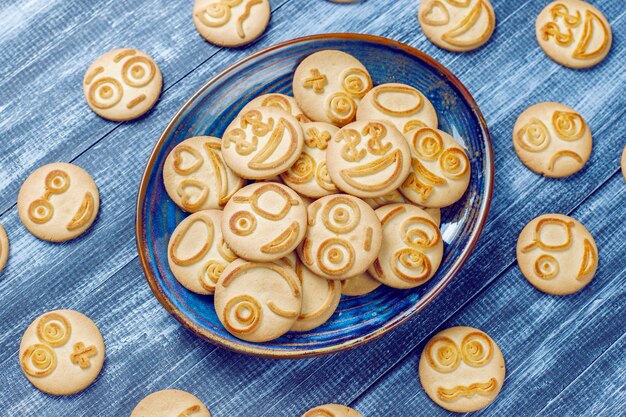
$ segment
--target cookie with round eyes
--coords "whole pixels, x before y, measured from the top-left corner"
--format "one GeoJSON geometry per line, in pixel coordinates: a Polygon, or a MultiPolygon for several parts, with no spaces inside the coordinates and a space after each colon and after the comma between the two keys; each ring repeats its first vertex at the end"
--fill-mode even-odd
{"type": "Polygon", "coordinates": [[[423,128],[411,131],[405,135],[410,147],[412,156],[410,173],[399,189],[402,194],[412,202],[424,207],[439,208],[451,205],[460,199],[466,191],[469,184],[471,173],[470,163],[466,152],[460,144],[447,133],[437,129],[423,128]]]}
{"type": "Polygon", "coordinates": [[[341,281],[341,294],[348,296],[359,296],[368,294],[372,292],[382,285],[381,282],[373,278],[367,271],[354,277],[341,281]]]}
{"type": "Polygon", "coordinates": [[[438,269],[443,256],[443,241],[438,227],[434,220],[423,210],[411,204],[394,204],[380,207],[375,212],[381,222],[383,230],[383,241],[380,253],[369,269],[370,274],[384,284],[394,288],[407,289],[422,285],[432,278],[438,269]]]}
{"type": "Polygon", "coordinates": [[[32,173],[23,184],[18,195],[17,207],[20,218],[25,227],[34,235],[43,240],[58,242],[74,239],[86,231],[92,224],[97,216],[99,208],[99,194],[97,186],[91,176],[81,168],[75,165],[66,163],[52,163],[39,168],[32,173]]]}
{"type": "Polygon", "coordinates": [[[489,0],[421,0],[418,12],[418,20],[426,37],[434,44],[444,49],[457,52],[469,51],[478,48],[486,43],[494,32],[496,24],[496,18],[494,10],[489,0]]]}
{"type": "Polygon", "coordinates": [[[586,68],[596,65],[608,55],[612,44],[612,34],[611,27],[605,16],[594,6],[584,1],[576,0],[558,0],[549,4],[541,11],[536,20],[536,37],[539,44],[548,57],[561,65],[575,69],[586,68]]]}
{"type": "Polygon", "coordinates": [[[481,409],[493,402],[499,393],[504,382],[506,372],[504,358],[497,344],[487,334],[476,328],[461,326],[446,329],[433,336],[426,345],[421,355],[419,365],[419,375],[421,384],[428,396],[437,404],[447,410],[457,412],[469,412],[481,409]]]}
{"type": "Polygon", "coordinates": [[[307,225],[307,213],[306,208],[299,195],[289,188],[279,183],[255,183],[247,186],[237,192],[225,207],[221,224],[224,240],[235,253],[245,259],[259,261],[271,261],[279,259],[293,252],[305,236],[307,225]]]}
{"type": "Polygon", "coordinates": [[[423,127],[438,128],[437,114],[431,102],[418,90],[408,85],[396,83],[377,85],[365,95],[359,104],[356,116],[356,120],[383,120],[394,125],[400,132],[405,133],[416,128],[423,127]]]}
{"type": "Polygon", "coordinates": [[[9,240],[6,231],[0,223],[0,273],[4,268],[8,260],[9,252],[9,240]]]}
{"type": "Polygon", "coordinates": [[[236,259],[222,273],[215,290],[214,305],[219,319],[229,333],[238,338],[251,342],[266,342],[280,337],[291,329],[300,315],[302,306],[302,287],[299,279],[293,270],[286,266],[282,266],[276,263],[265,263],[251,262],[240,259],[236,259]]]}
{"type": "Polygon", "coordinates": [[[270,19],[270,7],[269,0],[196,0],[193,9],[193,19],[196,29],[204,39],[213,44],[220,46],[232,47],[244,45],[250,43],[259,37],[265,31],[270,19]]]}
{"type": "Polygon", "coordinates": [[[57,310],[46,313],[35,319],[25,331],[21,341],[19,352],[20,365],[27,379],[39,390],[52,395],[70,395],[84,390],[98,377],[105,358],[105,348],[102,336],[98,328],[93,321],[81,313],[71,310],[57,310]]]}
{"type": "Polygon", "coordinates": [[[518,264],[522,273],[531,284],[541,291],[555,295],[567,295],[578,291],[587,285],[594,277],[598,264],[598,249],[592,236],[589,232],[581,223],[570,217],[558,214],[545,214],[534,219],[526,225],[520,234],[517,244],[517,256],[518,264]]]}
{"type": "Polygon", "coordinates": [[[365,66],[353,56],[337,50],[324,50],[313,54],[304,59],[296,69],[293,80],[293,90],[295,99],[307,117],[313,121],[325,122],[339,126],[343,126],[353,121],[356,116],[358,103],[372,87],[372,80],[365,66]]]}
{"type": "Polygon", "coordinates": [[[348,194],[364,198],[381,197],[397,189],[407,177],[411,165],[410,150],[406,140],[394,126],[385,122],[373,121],[357,121],[345,126],[337,132],[329,143],[326,152],[326,161],[330,178],[337,187],[348,194]]]}
{"type": "Polygon", "coordinates": [[[149,111],[159,98],[162,88],[162,75],[159,68],[150,56],[136,49],[116,49],[106,53],[94,61],[86,72],[83,83],[83,90],[87,103],[94,112],[103,118],[115,121],[128,121],[139,117],[149,111]]]}
{"type": "Polygon", "coordinates": [[[179,224],[171,235],[168,246],[168,261],[171,271],[178,282],[190,291],[200,294],[213,294],[216,284],[222,272],[228,264],[237,258],[224,241],[222,236],[221,225],[222,211],[216,210],[204,210],[190,215],[179,224]]]}
{"type": "Polygon", "coordinates": [[[330,178],[327,167],[326,160],[326,150],[332,137],[339,129],[332,125],[320,122],[302,123],[304,135],[304,144],[303,151],[298,160],[285,172],[280,176],[287,185],[300,194],[313,198],[318,198],[327,195],[334,194],[338,192],[337,188],[330,178]]]}
{"type": "Polygon", "coordinates": [[[311,122],[304,114],[293,97],[282,94],[274,93],[260,95],[247,103],[239,113],[244,113],[250,110],[261,107],[274,107],[282,110],[290,114],[301,123],[311,122]]]}
{"type": "Polygon", "coordinates": [[[303,132],[299,122],[291,115],[276,107],[261,107],[241,113],[229,126],[224,133],[222,143],[222,154],[229,167],[240,176],[248,179],[263,180],[285,172],[294,164],[301,154],[304,143],[303,132]]]}
{"type": "Polygon", "coordinates": [[[188,212],[196,212],[200,210],[223,208],[234,193],[244,186],[245,181],[231,170],[224,161],[222,154],[222,141],[218,138],[207,136],[197,136],[185,140],[174,147],[167,157],[163,167],[163,179],[166,190],[171,199],[182,209],[188,212]]]}
{"type": "Polygon", "coordinates": [[[379,221],[373,209],[360,199],[349,195],[333,195],[320,198],[307,207],[308,215],[308,227],[305,239],[298,248],[298,253],[303,263],[316,274],[331,279],[341,280],[350,278],[365,272],[378,255],[382,242],[382,229],[379,221]]]}
{"type": "Polygon", "coordinates": [[[557,178],[564,177],[574,174],[582,168],[589,158],[592,150],[592,137],[590,129],[583,118],[572,108],[559,103],[545,102],[531,106],[518,117],[513,130],[513,143],[515,151],[522,163],[534,172],[548,177],[557,178]]]}
{"type": "Polygon", "coordinates": [[[211,414],[202,401],[192,394],[181,390],[171,389],[154,392],[142,399],[136,406],[131,413],[130,417],[211,417],[211,414]]]}
{"type": "Polygon", "coordinates": [[[341,293],[341,285],[339,281],[329,280],[323,277],[317,275],[303,265],[297,256],[295,252],[286,257],[276,261],[279,265],[287,267],[294,271],[298,277],[302,286],[302,306],[301,313],[291,329],[291,331],[300,332],[308,331],[318,327],[325,323],[334,313],[340,301],[341,293]]]}
{"type": "Polygon", "coordinates": [[[349,407],[337,404],[324,404],[316,407],[306,412],[302,417],[363,417],[363,415],[357,411],[349,407]]]}

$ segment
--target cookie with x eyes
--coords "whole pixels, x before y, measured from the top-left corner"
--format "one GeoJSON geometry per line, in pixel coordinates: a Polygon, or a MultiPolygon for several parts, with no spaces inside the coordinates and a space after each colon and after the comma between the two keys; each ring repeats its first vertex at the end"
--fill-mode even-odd
{"type": "Polygon", "coordinates": [[[411,163],[410,150],[406,140],[394,126],[386,122],[372,121],[357,121],[345,126],[337,132],[329,143],[326,152],[326,161],[330,178],[337,187],[346,193],[363,198],[381,197],[397,189],[407,177],[411,163]]]}
{"type": "Polygon", "coordinates": [[[140,401],[133,410],[130,417],[211,417],[211,414],[202,401],[192,394],[181,390],[169,389],[155,392],[147,396],[140,401]]]}
{"type": "Polygon", "coordinates": [[[363,415],[357,411],[349,407],[337,404],[324,404],[316,407],[306,412],[302,417],[363,417],[363,415]]]}
{"type": "Polygon", "coordinates": [[[293,97],[277,93],[272,93],[259,96],[247,103],[239,113],[244,113],[250,110],[261,107],[274,107],[282,110],[290,114],[301,123],[311,122],[304,114],[293,97]]]}
{"type": "Polygon", "coordinates": [[[372,80],[365,66],[356,58],[344,52],[336,50],[325,50],[314,53],[303,60],[296,69],[293,79],[293,91],[296,101],[307,117],[313,121],[329,123],[338,126],[343,126],[351,122],[355,119],[359,102],[372,87],[372,80]]]}
{"type": "Polygon", "coordinates": [[[243,178],[258,180],[263,180],[280,174],[286,171],[298,160],[304,145],[304,138],[302,128],[297,119],[290,114],[279,108],[269,106],[256,108],[240,113],[237,117],[227,128],[223,136],[222,145],[222,154],[227,165],[236,173],[243,178]]]}
{"type": "Polygon", "coordinates": [[[358,296],[365,295],[372,292],[382,285],[381,282],[373,278],[367,271],[354,277],[341,281],[341,294],[348,296],[358,296]]]}
{"type": "Polygon", "coordinates": [[[8,236],[5,230],[0,223],[0,273],[4,268],[8,260],[9,254],[9,241],[8,236]]]}
{"type": "Polygon", "coordinates": [[[17,205],[18,213],[23,224],[33,235],[43,240],[58,242],[74,239],[86,231],[96,219],[99,208],[99,194],[97,186],[91,176],[84,169],[72,164],[59,162],[46,165],[35,170],[26,180],[19,191],[17,205]]]}

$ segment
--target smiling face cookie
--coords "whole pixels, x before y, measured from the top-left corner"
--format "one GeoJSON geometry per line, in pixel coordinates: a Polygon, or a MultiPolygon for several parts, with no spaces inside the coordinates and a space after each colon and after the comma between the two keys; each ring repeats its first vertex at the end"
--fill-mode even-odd
{"type": "Polygon", "coordinates": [[[590,157],[592,146],[592,137],[590,129],[583,118],[573,109],[563,104],[551,102],[537,104],[528,108],[518,117],[513,130],[513,142],[515,150],[522,163],[535,172],[548,177],[558,178],[568,176],[580,170],[590,157]]]}
{"type": "Polygon", "coordinates": [[[337,404],[324,404],[316,407],[306,412],[302,417],[363,417],[363,415],[352,408],[337,404]]]}
{"type": "Polygon", "coordinates": [[[559,64],[572,68],[586,68],[596,65],[606,57],[611,47],[612,41],[612,35],[611,28],[606,18],[597,8],[586,2],[578,0],[559,0],[548,4],[537,17],[536,24],[536,37],[539,44],[546,54],[559,64]]]}
{"type": "Polygon", "coordinates": [[[96,218],[99,208],[99,195],[97,187],[90,175],[81,168],[75,165],[66,163],[53,163],[39,168],[30,175],[21,187],[18,197],[17,207],[20,218],[25,227],[34,235],[41,239],[55,242],[66,241],[77,237],[87,230],[96,218]]]}
{"type": "Polygon", "coordinates": [[[173,389],[169,389],[152,393],[141,400],[133,410],[130,417],[211,417],[211,413],[197,397],[187,392],[173,389]]]}
{"type": "Polygon", "coordinates": [[[529,282],[538,289],[549,294],[562,295],[574,293],[588,284],[594,276],[598,265],[598,251],[594,239],[588,231],[581,223],[570,217],[558,214],[545,214],[534,219],[524,227],[518,239],[517,248],[517,258],[520,269],[529,282]]]}
{"type": "Polygon", "coordinates": [[[143,52],[133,49],[115,49],[104,54],[91,64],[86,73],[83,84],[84,94],[88,104],[95,113],[104,118],[116,121],[125,121],[137,118],[151,109],[159,98],[162,87],[162,76],[158,67],[152,59],[143,52]]]}
{"type": "Polygon", "coordinates": [[[489,0],[422,0],[419,7],[418,18],[423,31],[427,38],[437,46],[452,51],[468,51],[478,48],[487,42],[495,29],[496,19],[493,8],[489,0]]]}
{"type": "Polygon", "coordinates": [[[419,375],[421,384],[428,396],[436,403],[445,409],[456,412],[469,412],[478,410],[487,406],[495,399],[502,387],[506,373],[503,355],[496,343],[485,333],[475,328],[459,326],[446,329],[435,335],[427,344],[422,353],[419,364],[419,375]]]}

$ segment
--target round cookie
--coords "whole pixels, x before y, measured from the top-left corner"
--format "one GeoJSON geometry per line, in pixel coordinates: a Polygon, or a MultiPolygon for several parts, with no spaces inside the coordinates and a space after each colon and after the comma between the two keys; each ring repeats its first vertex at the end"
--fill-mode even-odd
{"type": "Polygon", "coordinates": [[[369,269],[370,274],[384,284],[394,288],[405,289],[412,288],[422,285],[432,278],[438,269],[443,257],[443,241],[438,227],[434,220],[423,210],[413,205],[407,204],[393,204],[379,208],[375,212],[381,222],[383,229],[383,243],[379,255],[369,269]]]}
{"type": "Polygon", "coordinates": [[[626,182],[626,145],[622,153],[621,162],[621,168],[623,176],[626,182]]]}
{"type": "Polygon", "coordinates": [[[518,117],[513,130],[513,143],[516,153],[523,164],[533,171],[547,177],[558,178],[568,176],[580,170],[589,159],[592,149],[592,137],[590,129],[583,118],[573,109],[563,104],[551,102],[544,102],[532,106],[527,109],[518,117]]]}
{"type": "Polygon", "coordinates": [[[218,210],[204,210],[190,215],[179,224],[171,235],[168,246],[168,262],[171,270],[178,282],[190,291],[200,294],[212,294],[219,277],[226,266],[237,257],[223,240],[221,225],[222,212],[218,210]]]}
{"type": "Polygon", "coordinates": [[[222,217],[221,227],[224,239],[230,248],[241,258],[257,261],[271,261],[279,259],[293,252],[305,236],[307,225],[307,213],[305,205],[297,193],[286,186],[278,183],[255,183],[247,186],[237,192],[225,207],[222,217]]]}
{"type": "Polygon", "coordinates": [[[363,417],[363,415],[355,410],[351,408],[342,405],[336,404],[324,404],[316,407],[306,412],[302,417],[363,417]]]}
{"type": "Polygon", "coordinates": [[[141,400],[133,410],[129,417],[211,417],[211,414],[204,404],[195,396],[185,391],[173,389],[169,389],[152,393],[141,400]]]}
{"type": "Polygon", "coordinates": [[[489,0],[421,0],[418,12],[418,20],[426,37],[437,46],[451,51],[460,52],[468,51],[478,48],[486,43],[492,35],[496,26],[496,18],[494,10],[489,0]]]}
{"type": "Polygon", "coordinates": [[[343,126],[353,121],[356,115],[358,102],[372,87],[372,80],[367,70],[360,61],[348,54],[337,50],[324,50],[313,54],[304,59],[297,67],[293,79],[293,93],[298,104],[305,114],[313,121],[325,122],[339,126],[343,126]]]}
{"type": "Polygon", "coordinates": [[[561,65],[575,69],[586,68],[596,65],[606,57],[610,50],[612,42],[612,31],[609,23],[603,14],[594,6],[586,2],[578,0],[558,0],[547,5],[536,18],[536,37],[539,44],[548,57],[561,65]]]}
{"type": "Polygon", "coordinates": [[[301,313],[291,329],[291,331],[300,332],[308,331],[318,327],[325,323],[334,313],[340,301],[341,295],[341,284],[339,281],[326,279],[315,274],[307,268],[303,266],[296,254],[292,252],[289,256],[277,261],[279,265],[283,265],[288,267],[294,271],[298,277],[302,286],[302,306],[301,313]]]}
{"type": "MultiPolygon", "coordinates": [[[[362,199],[375,210],[386,205],[393,204],[411,204],[411,202],[404,197],[399,191],[395,190],[381,197],[362,199]]],[[[438,226],[440,225],[441,217],[441,212],[440,208],[431,208],[419,207],[428,213],[438,226]]]]}
{"type": "Polygon", "coordinates": [[[304,114],[297,104],[296,100],[292,97],[283,94],[273,93],[266,94],[256,97],[245,105],[240,112],[240,114],[260,107],[274,107],[282,110],[292,115],[297,120],[302,123],[311,122],[304,114]]]}
{"type": "Polygon", "coordinates": [[[337,132],[329,143],[326,152],[327,169],[331,179],[338,188],[349,194],[364,198],[381,197],[397,189],[407,177],[411,165],[410,150],[406,140],[394,126],[385,122],[371,121],[356,121],[344,127],[337,132]]]}
{"type": "Polygon", "coordinates": [[[421,355],[419,365],[419,376],[421,384],[428,396],[437,404],[446,410],[463,413],[475,411],[483,408],[492,403],[501,390],[506,374],[505,363],[502,353],[498,346],[486,333],[471,327],[459,326],[446,329],[433,336],[426,345],[421,355]]]}
{"type": "Polygon", "coordinates": [[[591,234],[580,222],[568,216],[557,214],[545,214],[534,219],[525,226],[518,239],[516,252],[518,264],[522,273],[531,284],[541,291],[555,295],[567,295],[578,291],[587,285],[594,277],[598,264],[598,250],[591,234]]]}
{"type": "Polygon", "coordinates": [[[4,268],[8,260],[9,252],[9,240],[5,230],[0,223],[0,273],[4,268]]]}
{"type": "Polygon", "coordinates": [[[193,9],[193,19],[196,29],[204,39],[213,44],[220,46],[232,47],[244,45],[250,43],[256,39],[265,31],[270,19],[270,7],[269,0],[196,0],[193,9]]]}
{"type": "Polygon", "coordinates": [[[439,208],[451,205],[460,199],[466,191],[470,181],[471,169],[467,154],[461,145],[448,134],[440,130],[428,128],[421,128],[409,132],[406,136],[412,155],[411,170],[406,180],[399,189],[402,194],[412,202],[424,207],[439,208]]]}
{"type": "Polygon", "coordinates": [[[81,313],[71,310],[56,310],[44,314],[35,319],[25,331],[21,341],[19,352],[20,365],[27,379],[38,389],[43,392],[54,395],[70,395],[81,391],[88,387],[99,375],[105,358],[105,348],[102,336],[98,328],[93,321],[81,313]]]}
{"type": "Polygon", "coordinates": [[[223,135],[222,152],[225,161],[231,169],[244,178],[259,180],[267,179],[284,172],[296,162],[302,151],[304,141],[302,129],[299,122],[291,115],[276,107],[260,107],[242,113],[232,122],[223,135]]]}
{"type": "Polygon", "coordinates": [[[350,278],[365,272],[378,255],[382,242],[382,229],[379,221],[373,209],[360,199],[349,195],[333,195],[320,198],[308,206],[308,229],[304,241],[298,248],[298,253],[303,263],[316,274],[331,279],[341,280],[350,278]]]}
{"type": "Polygon", "coordinates": [[[294,165],[281,175],[282,180],[290,187],[300,194],[313,198],[318,198],[327,195],[333,194],[338,192],[337,188],[330,178],[326,163],[326,150],[332,137],[339,129],[332,125],[320,122],[302,123],[304,135],[304,146],[303,151],[299,158],[294,165]]]}
{"type": "Polygon", "coordinates": [[[373,278],[367,271],[349,279],[341,281],[341,294],[348,296],[359,296],[367,294],[372,292],[382,285],[381,282],[373,278]]]}
{"type": "Polygon", "coordinates": [[[259,263],[236,259],[223,272],[215,289],[214,304],[219,320],[230,333],[236,337],[251,342],[265,342],[278,338],[291,329],[295,323],[301,312],[302,302],[302,289],[299,279],[293,270],[286,266],[281,266],[275,263],[259,263]]]}
{"type": "Polygon", "coordinates": [[[411,86],[395,83],[389,83],[376,86],[366,94],[359,104],[356,116],[356,120],[382,120],[392,124],[401,132],[405,133],[416,128],[423,127],[438,128],[437,114],[431,102],[419,91],[411,86]]]}
{"type": "Polygon", "coordinates": [[[197,136],[185,140],[174,147],[167,157],[163,169],[163,175],[164,185],[169,196],[180,208],[188,212],[210,209],[221,209],[236,191],[243,187],[245,182],[226,165],[221,152],[222,144],[220,139],[208,136],[197,136]]]}
{"type": "Polygon", "coordinates": [[[128,121],[139,117],[149,111],[159,98],[162,88],[162,75],[159,68],[150,56],[136,49],[115,49],[104,54],[94,61],[86,72],[83,83],[83,90],[87,103],[94,112],[105,119],[116,121],[128,121]]]}
{"type": "Polygon", "coordinates": [[[72,164],[59,162],[45,165],[32,172],[23,184],[18,195],[17,206],[20,219],[24,226],[35,236],[43,240],[58,242],[74,239],[86,231],[92,224],[97,216],[99,208],[99,194],[97,186],[91,176],[81,168],[72,164]]]}

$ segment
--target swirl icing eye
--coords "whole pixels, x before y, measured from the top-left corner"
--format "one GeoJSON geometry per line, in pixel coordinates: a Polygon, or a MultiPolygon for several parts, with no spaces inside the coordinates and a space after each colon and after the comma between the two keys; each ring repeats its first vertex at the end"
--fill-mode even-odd
{"type": "Polygon", "coordinates": [[[411,248],[405,248],[395,252],[390,261],[392,270],[396,276],[408,282],[415,283],[420,283],[429,278],[432,272],[432,266],[430,261],[426,255],[419,250],[411,248]]]}
{"type": "Polygon", "coordinates": [[[352,96],[359,98],[363,98],[367,92],[372,88],[372,80],[367,72],[358,68],[353,68],[348,70],[343,74],[342,81],[342,86],[345,91],[352,96]]]}
{"type": "Polygon", "coordinates": [[[65,172],[60,170],[52,170],[46,177],[45,184],[48,192],[52,194],[61,194],[65,192],[69,188],[70,184],[70,179],[69,175],[65,172]]]}
{"type": "Polygon", "coordinates": [[[559,270],[559,265],[558,261],[554,257],[550,255],[544,254],[537,259],[535,263],[535,274],[539,277],[547,280],[553,278],[558,274],[559,270]]]}
{"type": "Polygon", "coordinates": [[[581,138],[585,131],[585,123],[582,117],[576,113],[571,112],[555,111],[552,118],[553,125],[558,136],[562,139],[568,141],[573,141],[581,138]]]}
{"type": "Polygon", "coordinates": [[[101,109],[108,109],[118,104],[121,100],[123,96],[123,88],[119,81],[111,77],[105,77],[98,80],[91,85],[88,95],[90,103],[95,107],[101,109]]]}
{"type": "Polygon", "coordinates": [[[454,341],[447,337],[435,337],[429,341],[425,348],[426,352],[426,357],[431,367],[442,373],[448,373],[454,371],[458,366],[460,362],[461,354],[457,346],[454,341]]]}
{"type": "Polygon", "coordinates": [[[432,129],[428,128],[422,128],[415,132],[412,139],[412,147],[415,153],[421,158],[425,160],[436,160],[441,154],[444,147],[441,135],[432,129]]]}
{"type": "Polygon", "coordinates": [[[325,226],[332,232],[340,234],[345,234],[350,232],[356,228],[360,222],[361,214],[359,207],[355,202],[345,197],[338,196],[324,206],[322,213],[322,220],[325,226]]]}
{"type": "Polygon", "coordinates": [[[402,224],[402,234],[404,242],[409,246],[416,249],[430,249],[437,245],[441,239],[441,235],[436,224],[427,218],[419,217],[410,217],[402,224]]]}
{"type": "Polygon", "coordinates": [[[474,367],[481,367],[490,361],[493,355],[493,345],[491,339],[483,333],[477,332],[472,332],[465,336],[461,344],[461,349],[463,361],[467,364],[474,367]]]}
{"type": "Polygon", "coordinates": [[[538,152],[544,150],[550,143],[551,137],[547,128],[543,122],[533,117],[530,122],[522,127],[515,137],[517,144],[522,148],[530,152],[538,152]]]}
{"type": "Polygon", "coordinates": [[[330,238],[323,242],[320,246],[317,253],[317,262],[321,270],[326,274],[337,275],[349,270],[354,265],[355,259],[355,253],[354,249],[350,243],[342,239],[336,238],[330,238]]]}
{"type": "Polygon", "coordinates": [[[303,152],[300,156],[298,160],[289,168],[286,174],[288,180],[298,184],[305,183],[312,179],[315,173],[316,164],[314,159],[308,154],[303,152]]]}
{"type": "Polygon", "coordinates": [[[50,347],[42,344],[34,344],[26,349],[22,357],[21,362],[22,368],[26,374],[35,377],[44,377],[52,373],[55,369],[57,365],[57,359],[55,354],[50,347]]]}
{"type": "Polygon", "coordinates": [[[447,148],[441,155],[439,159],[439,165],[444,175],[447,177],[456,179],[461,178],[467,174],[469,167],[469,161],[464,151],[458,148],[447,148]]]}
{"type": "Polygon", "coordinates": [[[224,309],[224,326],[233,334],[245,335],[253,332],[259,325],[263,316],[263,310],[261,304],[254,298],[248,295],[239,295],[229,300],[224,309]]]}
{"type": "Polygon", "coordinates": [[[37,326],[37,334],[39,339],[43,342],[53,347],[59,347],[65,345],[71,334],[71,325],[62,315],[55,313],[50,313],[41,318],[37,326]]]}
{"type": "Polygon", "coordinates": [[[232,216],[230,220],[230,227],[233,233],[240,236],[245,236],[249,235],[255,231],[256,227],[257,221],[254,215],[247,211],[239,211],[232,216]]]}
{"type": "Polygon", "coordinates": [[[31,221],[38,224],[43,224],[49,221],[52,217],[54,213],[54,209],[51,203],[44,199],[38,199],[29,204],[28,214],[31,221]]]}
{"type": "Polygon", "coordinates": [[[327,115],[332,122],[339,124],[344,124],[353,120],[356,114],[357,106],[353,98],[349,95],[342,92],[338,92],[328,97],[327,115]]]}
{"type": "Polygon", "coordinates": [[[129,86],[137,88],[143,87],[149,84],[153,79],[156,73],[156,66],[150,59],[141,56],[137,56],[127,60],[124,64],[122,70],[122,79],[129,86]]]}

